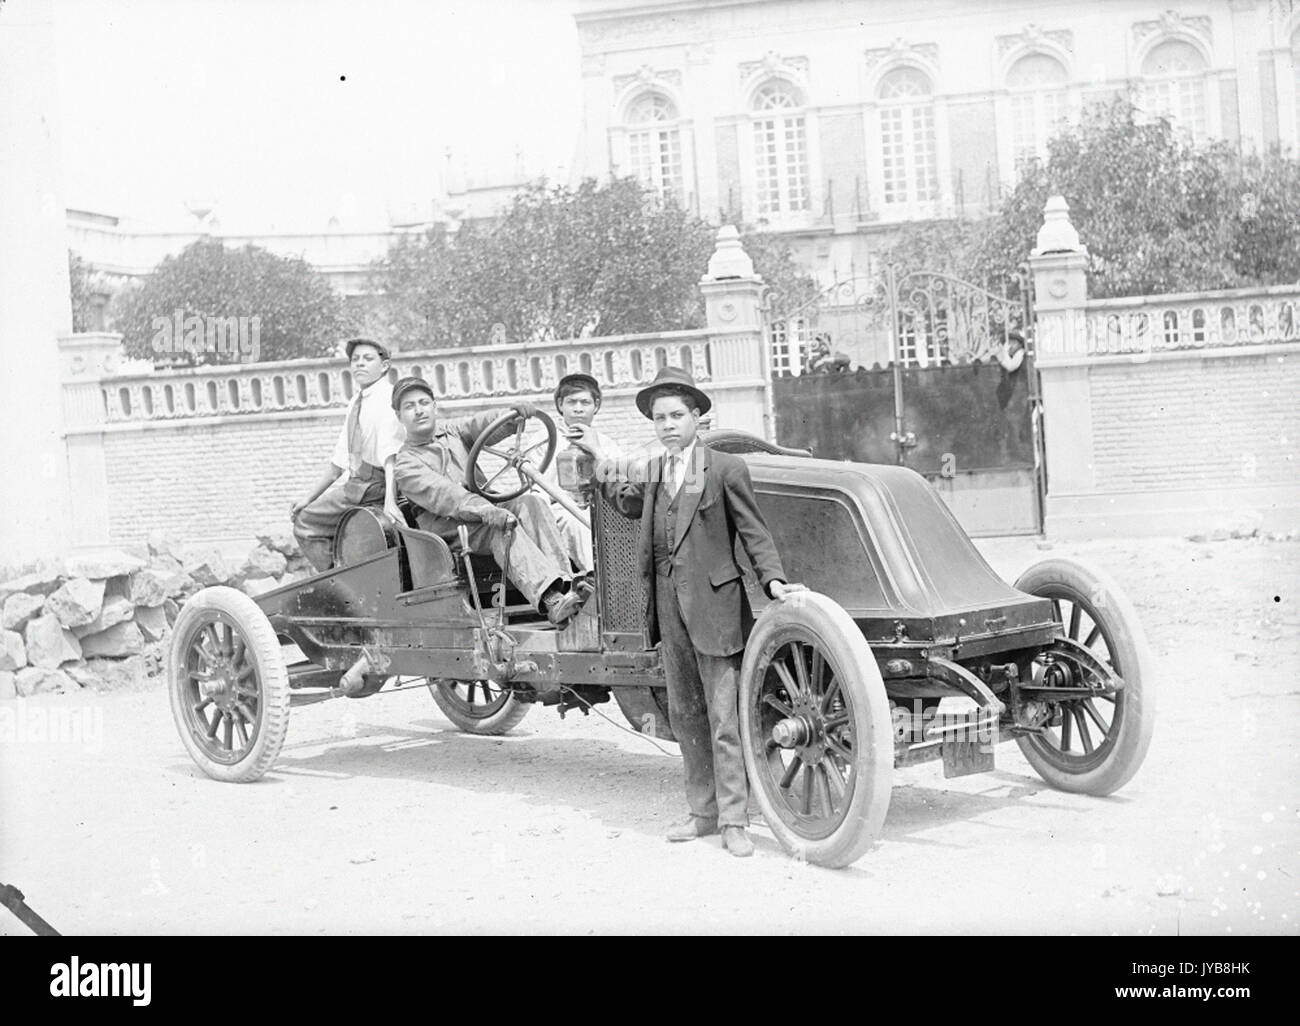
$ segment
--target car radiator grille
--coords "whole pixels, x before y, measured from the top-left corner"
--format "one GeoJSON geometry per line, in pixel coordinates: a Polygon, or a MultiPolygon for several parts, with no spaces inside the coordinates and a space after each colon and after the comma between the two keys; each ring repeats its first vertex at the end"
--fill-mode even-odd
{"type": "Polygon", "coordinates": [[[603,616],[603,630],[617,632],[642,632],[644,627],[645,591],[638,565],[637,549],[640,526],[638,521],[624,517],[597,491],[593,499],[593,525],[596,530],[597,557],[602,588],[600,599],[603,616]]]}

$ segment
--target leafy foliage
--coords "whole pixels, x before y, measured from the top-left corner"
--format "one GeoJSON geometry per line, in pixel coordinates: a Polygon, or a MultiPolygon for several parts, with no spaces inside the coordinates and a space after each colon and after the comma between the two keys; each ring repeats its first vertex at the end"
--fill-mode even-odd
{"type": "Polygon", "coordinates": [[[72,328],[74,332],[85,332],[90,330],[93,322],[92,296],[93,292],[91,271],[89,265],[75,252],[69,249],[68,256],[71,305],[72,311],[72,328]]]}
{"type": "Polygon", "coordinates": [[[1165,120],[1143,123],[1126,101],[1089,109],[1081,124],[1050,140],[1048,161],[1030,164],[995,216],[975,221],[936,222],[907,231],[896,240],[885,259],[952,273],[995,289],[1014,280],[1017,267],[1033,248],[1047,197],[1060,193],[1070,204],[1070,217],[1091,255],[1089,293],[1098,298],[1240,287],[1293,281],[1300,277],[1300,239],[1294,229],[1300,217],[1300,163],[1277,153],[1243,157],[1225,142],[1194,149],[1165,120]]]}
{"type": "MultiPolygon", "coordinates": [[[[188,317],[259,317],[260,360],[268,361],[330,355],[352,327],[341,299],[326,279],[302,259],[281,257],[253,244],[229,250],[218,241],[205,239],[192,243],[179,254],[167,257],[139,284],[116,297],[116,326],[123,334],[126,354],[137,358],[158,359],[152,345],[155,317],[171,321],[178,310],[188,317]]],[[[235,357],[217,352],[182,353],[157,362],[192,364],[227,362],[235,357]]]]}
{"type": "MultiPolygon", "coordinates": [[[[715,228],[670,202],[662,202],[632,178],[621,178],[602,185],[588,179],[576,188],[537,185],[521,193],[493,225],[464,224],[452,238],[439,228],[400,239],[373,270],[379,328],[411,349],[489,343],[495,324],[503,325],[505,340],[520,341],[653,332],[703,326],[703,306],[697,285],[713,249],[715,228]]],[[[787,247],[753,235],[744,241],[759,271],[778,289],[801,289],[811,282],[794,265],[787,247]]]]}

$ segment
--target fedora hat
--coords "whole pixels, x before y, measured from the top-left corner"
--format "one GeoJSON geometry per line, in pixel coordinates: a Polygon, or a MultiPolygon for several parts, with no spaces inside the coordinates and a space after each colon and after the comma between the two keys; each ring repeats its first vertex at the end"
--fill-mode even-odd
{"type": "Polygon", "coordinates": [[[696,386],[690,374],[685,370],[678,367],[667,366],[661,369],[653,381],[637,393],[635,401],[638,408],[647,418],[654,419],[651,408],[653,400],[657,394],[667,388],[686,391],[691,395],[701,414],[707,413],[712,405],[709,397],[696,386]]]}

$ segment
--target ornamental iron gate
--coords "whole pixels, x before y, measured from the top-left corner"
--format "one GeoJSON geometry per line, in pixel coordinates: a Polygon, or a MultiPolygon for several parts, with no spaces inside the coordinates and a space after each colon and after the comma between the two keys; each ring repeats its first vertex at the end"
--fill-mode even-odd
{"type": "MultiPolygon", "coordinates": [[[[1044,484],[1038,386],[1032,355],[1032,304],[936,271],[903,272],[888,266],[881,274],[841,280],[787,314],[766,313],[766,328],[771,352],[776,433],[779,444],[808,448],[818,457],[906,465],[929,478],[970,534],[1037,533],[1041,528],[1044,484]],[[1016,333],[1025,342],[1023,356],[1014,356],[1016,333]]],[[[1028,296],[1028,280],[1023,276],[1019,295],[1028,296]]]]}

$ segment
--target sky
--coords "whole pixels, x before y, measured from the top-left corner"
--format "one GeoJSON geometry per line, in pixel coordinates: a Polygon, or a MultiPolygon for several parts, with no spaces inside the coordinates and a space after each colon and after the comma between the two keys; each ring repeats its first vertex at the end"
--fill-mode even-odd
{"type": "Polygon", "coordinates": [[[184,228],[192,206],[214,206],[224,232],[324,230],[332,216],[343,230],[380,230],[391,214],[422,208],[439,192],[449,150],[476,179],[510,173],[520,156],[526,171],[567,181],[580,121],[579,53],[570,0],[54,0],[55,45],[59,79],[64,206],[135,219],[160,228],[184,228]]]}

